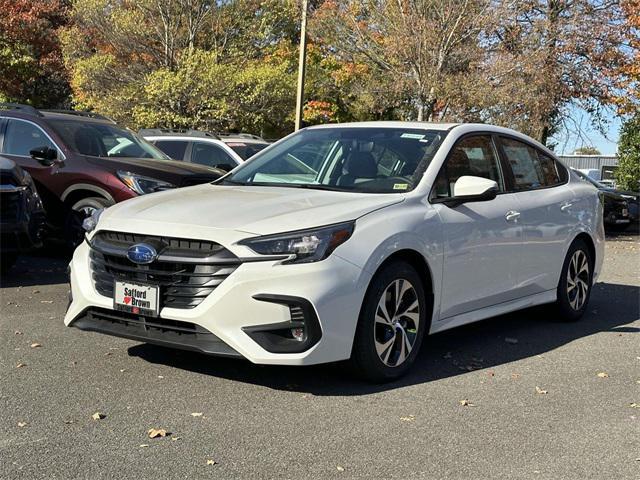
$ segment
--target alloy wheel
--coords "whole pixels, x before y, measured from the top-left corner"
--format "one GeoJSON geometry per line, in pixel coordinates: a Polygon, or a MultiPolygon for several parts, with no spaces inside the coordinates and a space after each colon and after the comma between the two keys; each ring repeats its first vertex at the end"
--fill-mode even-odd
{"type": "Polygon", "coordinates": [[[573,255],[570,261],[567,274],[567,295],[569,303],[572,309],[576,311],[582,308],[586,301],[590,286],[590,280],[589,263],[588,258],[584,251],[580,250],[576,250],[573,255]]]}
{"type": "Polygon", "coordinates": [[[380,359],[386,366],[397,367],[404,363],[409,356],[416,342],[420,321],[420,305],[417,293],[413,285],[407,279],[396,279],[385,288],[378,302],[375,317],[374,337],[376,350],[380,359]]]}

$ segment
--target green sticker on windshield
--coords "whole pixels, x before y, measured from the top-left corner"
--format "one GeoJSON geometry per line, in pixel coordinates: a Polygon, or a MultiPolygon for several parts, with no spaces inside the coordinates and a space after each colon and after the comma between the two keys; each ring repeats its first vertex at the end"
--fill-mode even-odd
{"type": "Polygon", "coordinates": [[[393,187],[394,190],[407,190],[409,185],[405,183],[395,183],[393,187]]]}

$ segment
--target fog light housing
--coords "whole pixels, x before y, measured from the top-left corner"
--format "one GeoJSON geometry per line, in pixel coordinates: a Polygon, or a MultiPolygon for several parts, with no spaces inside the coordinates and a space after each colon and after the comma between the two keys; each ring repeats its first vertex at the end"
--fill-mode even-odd
{"type": "Polygon", "coordinates": [[[271,353],[301,353],[309,349],[319,342],[323,333],[315,310],[309,301],[300,297],[266,294],[253,295],[255,300],[283,305],[289,308],[290,321],[245,327],[243,327],[243,331],[264,349],[271,353]]]}

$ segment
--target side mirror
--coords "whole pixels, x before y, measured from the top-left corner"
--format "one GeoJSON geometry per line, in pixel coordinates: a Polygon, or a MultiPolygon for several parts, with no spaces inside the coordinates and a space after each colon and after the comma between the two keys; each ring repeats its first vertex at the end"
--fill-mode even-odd
{"type": "Polygon", "coordinates": [[[444,203],[454,207],[464,203],[473,202],[477,202],[493,200],[496,196],[498,191],[498,185],[495,181],[481,177],[469,176],[463,176],[458,179],[454,185],[453,193],[453,197],[444,203]]]}
{"type": "Polygon", "coordinates": [[[50,166],[54,164],[57,158],[57,150],[46,146],[42,146],[30,150],[30,156],[41,164],[45,166],[50,166]]]}

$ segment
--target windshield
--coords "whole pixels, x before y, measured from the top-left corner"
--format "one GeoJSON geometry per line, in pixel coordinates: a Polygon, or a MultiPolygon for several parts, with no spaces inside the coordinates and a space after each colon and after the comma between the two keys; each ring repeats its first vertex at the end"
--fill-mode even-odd
{"type": "Polygon", "coordinates": [[[283,140],[271,148],[235,170],[231,176],[225,177],[224,182],[233,184],[271,186],[282,186],[376,193],[399,193],[411,190],[416,186],[445,136],[447,132],[421,129],[352,127],[354,128],[329,128],[307,129],[283,140]]]}
{"type": "Polygon", "coordinates": [[[83,155],[98,157],[152,158],[166,160],[170,159],[165,154],[132,132],[118,127],[112,124],[71,120],[51,119],[49,122],[51,126],[71,149],[83,155]]]}
{"type": "Polygon", "coordinates": [[[227,141],[226,144],[232,149],[244,160],[246,160],[262,150],[268,146],[269,146],[269,143],[253,142],[249,143],[245,143],[241,141],[227,141]]]}

